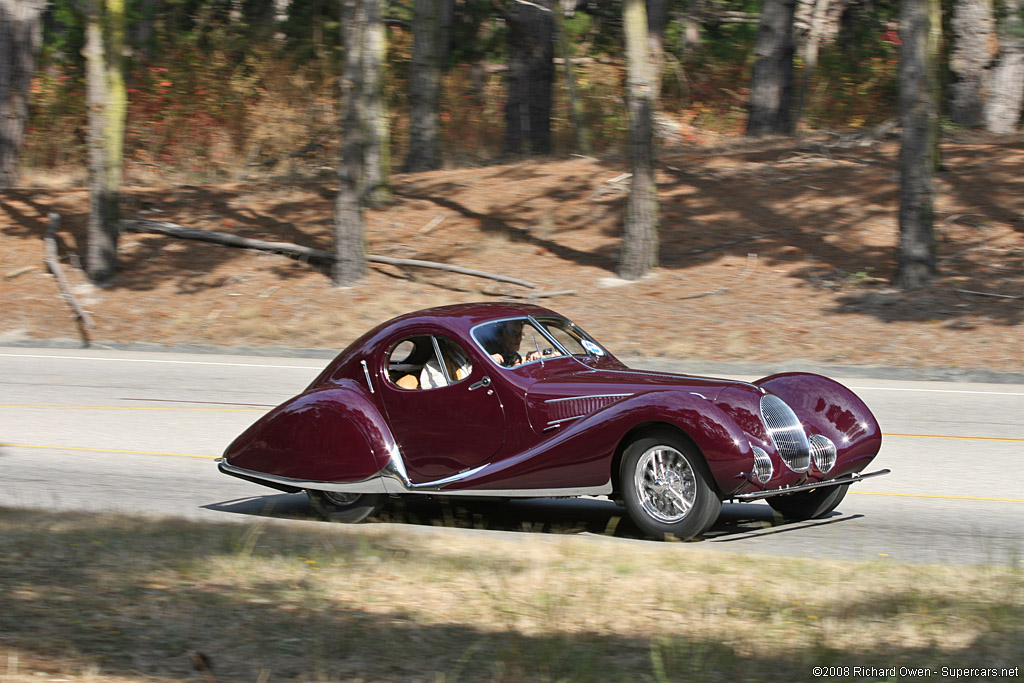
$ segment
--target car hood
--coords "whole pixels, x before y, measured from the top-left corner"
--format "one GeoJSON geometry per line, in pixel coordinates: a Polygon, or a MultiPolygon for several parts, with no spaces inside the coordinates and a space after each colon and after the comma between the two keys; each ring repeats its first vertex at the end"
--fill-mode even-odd
{"type": "Polygon", "coordinates": [[[596,369],[557,375],[536,381],[529,388],[526,396],[531,424],[540,433],[558,424],[583,417],[603,408],[634,396],[653,392],[678,391],[693,394],[714,402],[725,389],[732,387],[761,394],[760,389],[752,385],[737,381],[631,369],[596,369]]]}

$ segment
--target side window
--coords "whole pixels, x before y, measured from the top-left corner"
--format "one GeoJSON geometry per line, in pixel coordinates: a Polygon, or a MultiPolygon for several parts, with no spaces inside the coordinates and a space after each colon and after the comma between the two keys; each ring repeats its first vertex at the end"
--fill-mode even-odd
{"type": "Polygon", "coordinates": [[[429,335],[416,335],[397,342],[389,349],[387,359],[388,377],[392,384],[402,389],[410,390],[431,389],[446,386],[451,383],[455,383],[469,376],[472,371],[472,364],[464,350],[456,343],[444,337],[429,335]]]}
{"type": "Polygon", "coordinates": [[[472,371],[472,364],[467,353],[455,342],[446,337],[435,337],[441,356],[442,362],[440,363],[435,359],[425,364],[420,377],[420,384],[423,389],[441,387],[456,383],[468,377],[472,371]]]}

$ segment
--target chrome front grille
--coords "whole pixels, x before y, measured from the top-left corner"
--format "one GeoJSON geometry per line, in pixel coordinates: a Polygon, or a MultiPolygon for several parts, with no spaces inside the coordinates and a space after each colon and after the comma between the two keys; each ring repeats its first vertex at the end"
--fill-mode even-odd
{"type": "Polygon", "coordinates": [[[829,472],[835,465],[837,457],[837,450],[835,445],[831,440],[824,436],[819,434],[814,434],[809,437],[809,442],[811,450],[811,456],[815,466],[820,472],[825,473],[829,472]]]}
{"type": "Polygon", "coordinates": [[[810,446],[802,425],[793,410],[777,396],[767,394],[761,397],[760,408],[769,436],[783,461],[793,472],[806,472],[810,466],[810,446]]]}

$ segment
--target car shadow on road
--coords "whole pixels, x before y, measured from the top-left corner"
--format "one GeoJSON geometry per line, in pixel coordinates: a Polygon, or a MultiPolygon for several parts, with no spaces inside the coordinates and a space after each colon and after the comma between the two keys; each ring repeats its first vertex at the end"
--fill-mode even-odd
{"type": "MultiPolygon", "coordinates": [[[[425,496],[393,499],[365,524],[389,523],[425,527],[442,527],[525,533],[560,534],[587,534],[643,540],[644,535],[629,518],[625,509],[606,499],[582,498],[492,499],[488,498],[436,498],[425,496]]],[[[763,503],[723,504],[720,518],[703,536],[690,542],[708,541],[717,543],[741,541],[764,536],[853,520],[863,515],[845,515],[835,512],[822,519],[789,523],[763,503]]],[[[314,521],[321,519],[312,511],[305,494],[271,494],[237,499],[205,505],[204,509],[243,515],[314,521]]]]}

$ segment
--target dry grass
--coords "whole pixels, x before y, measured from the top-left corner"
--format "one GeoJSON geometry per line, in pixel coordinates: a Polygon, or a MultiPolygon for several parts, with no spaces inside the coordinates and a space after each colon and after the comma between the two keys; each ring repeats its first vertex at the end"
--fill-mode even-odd
{"type": "Polygon", "coordinates": [[[379,524],[351,527],[302,522],[220,526],[100,515],[52,515],[0,509],[0,681],[138,681],[161,680],[276,681],[442,681],[601,680],[785,681],[811,679],[812,666],[915,667],[1014,667],[1024,659],[1024,582],[1020,568],[912,566],[722,555],[695,546],[553,535],[523,537],[472,530],[436,530],[379,524]],[[202,654],[212,670],[197,670],[194,662],[202,654]]]}

